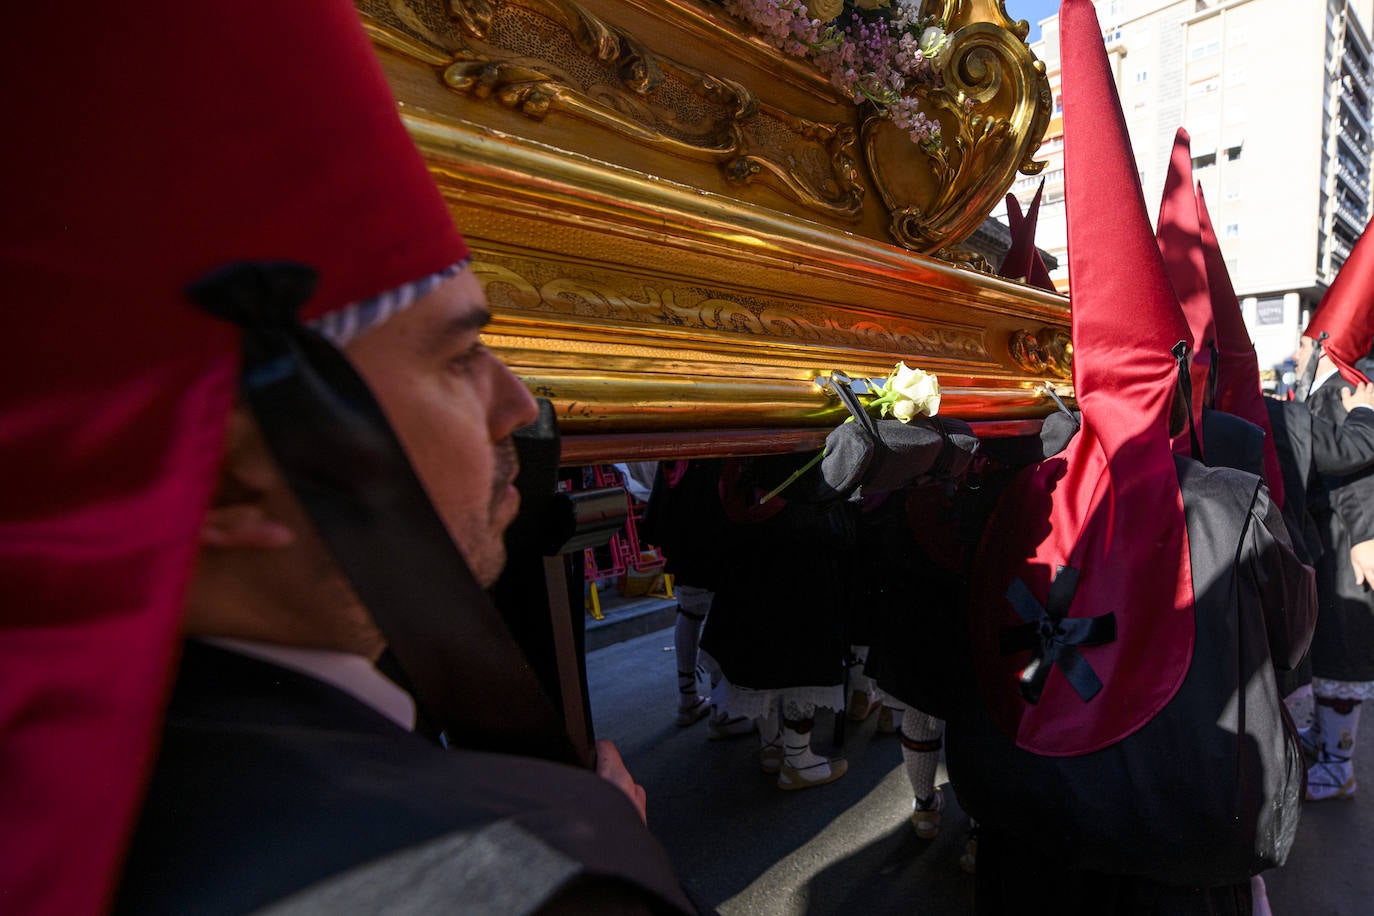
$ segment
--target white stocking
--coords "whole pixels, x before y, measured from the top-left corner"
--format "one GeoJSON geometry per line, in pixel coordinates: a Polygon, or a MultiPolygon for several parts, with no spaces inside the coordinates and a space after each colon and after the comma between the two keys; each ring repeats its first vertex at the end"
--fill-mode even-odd
{"type": "Polygon", "coordinates": [[[713,594],[708,590],[681,585],[677,590],[679,604],[674,635],[674,648],[677,664],[679,707],[685,709],[694,707],[702,701],[698,694],[696,676],[699,637],[702,624],[710,607],[713,594]]]}
{"type": "Polygon", "coordinates": [[[929,801],[935,793],[934,783],[942,741],[943,721],[911,707],[907,707],[903,716],[900,732],[900,739],[905,768],[917,802],[929,801]]]}

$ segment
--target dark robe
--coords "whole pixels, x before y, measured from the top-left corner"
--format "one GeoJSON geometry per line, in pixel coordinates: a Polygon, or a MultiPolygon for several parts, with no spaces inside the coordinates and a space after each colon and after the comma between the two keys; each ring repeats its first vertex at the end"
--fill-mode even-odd
{"type": "Polygon", "coordinates": [[[1312,467],[1315,473],[1308,489],[1307,507],[1318,535],[1321,553],[1316,562],[1320,613],[1312,647],[1312,672],[1315,677],[1344,681],[1374,681],[1374,596],[1367,587],[1356,583],[1349,556],[1352,545],[1374,538],[1374,410],[1359,409],[1347,414],[1341,401],[1341,389],[1351,387],[1337,376],[1313,393],[1306,402],[1311,412],[1312,467]],[[1341,433],[1336,438],[1347,448],[1333,456],[1326,447],[1327,430],[1341,433]]]}
{"type": "Polygon", "coordinates": [[[731,521],[721,556],[721,571],[711,612],[702,634],[701,647],[716,660],[733,686],[757,689],[834,686],[841,684],[847,653],[845,612],[853,603],[855,507],[842,501],[816,502],[806,497],[812,492],[805,476],[762,507],[757,501],[808,460],[808,456],[786,455],[727,461],[722,472],[724,503],[731,521]]]}
{"type": "Polygon", "coordinates": [[[680,463],[681,476],[669,473],[671,462],[660,463],[639,530],[642,542],[661,548],[665,559],[665,571],[673,575],[677,584],[715,591],[722,567],[722,550],[727,524],[719,493],[721,459],[696,459],[680,463]]]}
{"type": "Polygon", "coordinates": [[[859,530],[857,618],[870,620],[867,636],[870,647],[865,673],[876,680],[881,690],[901,704],[943,719],[948,714],[949,686],[958,679],[951,667],[959,661],[941,648],[948,645],[950,631],[963,626],[962,609],[966,598],[960,530],[974,500],[966,491],[956,500],[947,495],[943,486],[933,486],[894,495],[884,505],[863,514],[859,530]]]}
{"type": "Polygon", "coordinates": [[[1359,409],[1347,415],[1339,398],[1339,382],[1330,383],[1335,394],[1332,413],[1324,403],[1318,414],[1310,408],[1317,402],[1327,400],[1321,393],[1327,385],[1315,392],[1311,404],[1265,399],[1287,494],[1283,512],[1297,551],[1309,564],[1322,553],[1323,540],[1308,509],[1309,498],[1315,497],[1319,505],[1327,505],[1322,476],[1347,477],[1374,466],[1374,410],[1359,409]]]}
{"type": "Polygon", "coordinates": [[[1075,757],[1050,758],[1022,751],[990,721],[974,682],[964,692],[972,700],[949,723],[946,742],[951,779],[962,806],[982,826],[978,874],[978,912],[988,914],[1220,913],[1250,916],[1249,875],[1283,861],[1295,835],[1303,787],[1304,766],[1294,731],[1282,707],[1273,668],[1295,665],[1307,647],[1315,612],[1312,573],[1293,553],[1279,512],[1255,476],[1177,458],[1195,593],[1196,638],[1191,666],[1177,694],[1141,730],[1102,750],[1075,757]]]}
{"type": "Polygon", "coordinates": [[[439,748],[330,685],[269,663],[192,641],[188,644],[166,722],[161,750],[114,910],[123,914],[245,913],[278,903],[318,912],[377,912],[390,905],[407,912],[567,912],[660,913],[692,912],[662,851],[621,793],[591,772],[528,758],[439,748]]]}

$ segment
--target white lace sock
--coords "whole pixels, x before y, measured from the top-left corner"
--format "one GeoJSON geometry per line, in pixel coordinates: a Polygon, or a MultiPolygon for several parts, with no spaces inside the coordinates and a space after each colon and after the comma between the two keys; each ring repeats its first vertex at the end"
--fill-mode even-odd
{"type": "Polygon", "coordinates": [[[681,585],[676,591],[679,602],[674,635],[674,648],[678,669],[679,709],[690,709],[703,703],[703,698],[699,696],[696,675],[700,630],[709,608],[713,594],[708,590],[681,585]]]}
{"type": "Polygon", "coordinates": [[[930,803],[935,794],[934,783],[942,741],[943,721],[911,707],[907,707],[903,716],[900,731],[900,740],[905,768],[918,806],[930,803]]]}

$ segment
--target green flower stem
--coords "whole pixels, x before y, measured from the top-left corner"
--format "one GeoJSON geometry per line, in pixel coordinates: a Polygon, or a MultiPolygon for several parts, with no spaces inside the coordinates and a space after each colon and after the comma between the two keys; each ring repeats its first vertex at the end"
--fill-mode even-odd
{"type": "Polygon", "coordinates": [[[759,500],[759,505],[769,502],[802,476],[818,464],[828,453],[828,447],[817,454],[805,465],[798,469],[779,485],[759,500]]]}
{"type": "MultiPolygon", "coordinates": [[[[878,383],[872,386],[876,394],[867,396],[862,402],[865,410],[871,414],[876,411],[881,416],[886,416],[891,410],[891,406],[902,397],[884,383],[878,383]]],[[[829,453],[828,446],[797,470],[775,488],[759,500],[759,505],[769,502],[819,463],[829,453]]],[[[852,422],[854,417],[845,417],[844,423],[852,422]]]]}

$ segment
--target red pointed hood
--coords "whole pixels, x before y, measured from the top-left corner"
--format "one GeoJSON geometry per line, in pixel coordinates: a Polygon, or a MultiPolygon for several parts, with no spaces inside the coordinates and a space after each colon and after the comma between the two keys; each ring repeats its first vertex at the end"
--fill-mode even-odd
{"type": "Polygon", "coordinates": [[[1201,184],[1196,186],[1196,207],[1211,300],[1211,308],[1219,355],[1215,373],[1215,408],[1240,417],[1260,427],[1265,432],[1264,451],[1264,477],[1272,499],[1281,509],[1284,503],[1283,481],[1260,381],[1258,363],[1206,204],[1201,184]]]}
{"type": "MultiPolygon", "coordinates": [[[[1212,361],[1212,349],[1216,344],[1206,263],[1202,248],[1196,201],[1194,196],[1189,134],[1180,127],[1174,139],[1157,222],[1156,239],[1172,287],[1182,309],[1194,342],[1190,367],[1193,419],[1199,439],[1202,434],[1202,413],[1212,361]]],[[[1175,452],[1186,455],[1190,453],[1190,436],[1186,431],[1174,439],[1175,452]]]]}
{"type": "Polygon", "coordinates": [[[1355,363],[1366,356],[1374,343],[1374,240],[1371,236],[1370,227],[1366,227],[1352,252],[1327,291],[1303,335],[1316,341],[1324,331],[1328,336],[1323,343],[1323,350],[1338,367],[1343,378],[1351,384],[1368,383],[1368,377],[1355,367],[1355,363]]]}
{"type": "Polygon", "coordinates": [[[999,271],[999,276],[1012,279],[1023,279],[1030,285],[1053,292],[1056,290],[1035,242],[1035,237],[1039,210],[1044,187],[1043,178],[1026,214],[1022,215],[1018,200],[1011,194],[1006,195],[1006,208],[1009,227],[1011,231],[1011,245],[999,271]]]}
{"type": "Polygon", "coordinates": [[[11,175],[0,233],[0,274],[9,321],[0,368],[0,475],[7,495],[0,525],[0,580],[5,583],[0,635],[0,772],[7,774],[0,807],[7,843],[0,870],[6,910],[27,913],[98,912],[106,907],[145,777],[176,651],[182,606],[200,526],[220,462],[223,425],[237,386],[239,351],[235,328],[192,307],[182,292],[190,281],[234,259],[283,259],[313,265],[321,277],[312,317],[438,271],[467,255],[462,241],[404,128],[355,10],[347,0],[154,1],[86,7],[76,16],[59,4],[26,4],[8,18],[1,56],[12,92],[7,104],[6,172],[11,175]]]}
{"type": "Polygon", "coordinates": [[[1155,243],[1096,14],[1090,0],[1064,0],[1060,15],[1075,390],[1083,414],[1081,431],[1062,454],[1026,471],[1007,489],[980,553],[979,587],[971,631],[982,692],[993,717],[1019,746],[1042,754],[1071,756],[1102,748],[1141,728],[1173,697],[1188,671],[1193,647],[1193,592],[1183,511],[1167,424],[1177,379],[1174,345],[1191,339],[1155,243]],[[1002,653],[1023,638],[1034,642],[1036,613],[1062,616],[1084,639],[1074,652],[1101,685],[1050,663],[1037,703],[1023,692],[1036,649],[1002,653]]]}

